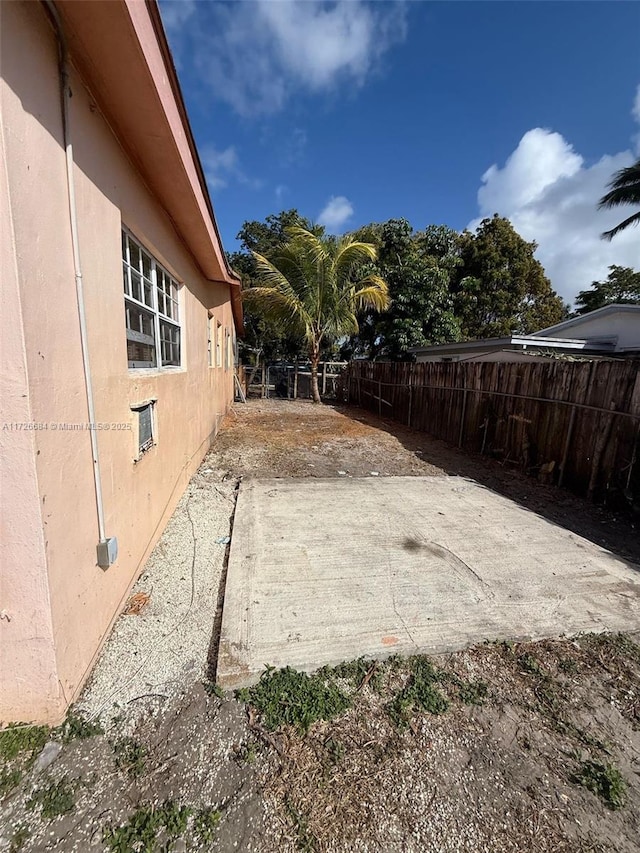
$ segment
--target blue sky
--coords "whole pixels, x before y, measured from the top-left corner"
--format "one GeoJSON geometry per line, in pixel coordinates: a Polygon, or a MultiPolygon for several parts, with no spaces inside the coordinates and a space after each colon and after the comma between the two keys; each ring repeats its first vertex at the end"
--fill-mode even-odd
{"type": "Polygon", "coordinates": [[[629,229],[608,244],[598,234],[624,217],[624,211],[598,212],[595,206],[613,172],[633,162],[640,152],[640,2],[402,2],[251,0],[161,0],[161,9],[226,249],[236,249],[235,237],[243,222],[293,207],[335,233],[393,217],[407,217],[416,228],[443,223],[460,230],[495,212],[510,217],[522,235],[539,243],[538,255],[558,292],[569,300],[593,280],[605,277],[608,264],[640,266],[640,229],[629,229]]]}

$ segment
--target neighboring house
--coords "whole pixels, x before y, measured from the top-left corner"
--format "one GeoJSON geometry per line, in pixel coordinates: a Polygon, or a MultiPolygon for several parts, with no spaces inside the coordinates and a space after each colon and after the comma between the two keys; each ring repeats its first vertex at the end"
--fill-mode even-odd
{"type": "Polygon", "coordinates": [[[1,3],[2,289],[2,378],[1,483],[0,720],[59,721],[79,692],[125,598],[233,400],[233,354],[242,323],[239,281],[228,267],[156,3],[125,0],[98,3],[57,1],[1,3]],[[65,66],[69,75],[61,97],[65,66]]]}
{"type": "Polygon", "coordinates": [[[415,355],[417,362],[490,361],[505,361],[509,362],[537,360],[541,361],[550,356],[615,357],[640,357],[640,305],[615,304],[606,306],[584,315],[575,317],[553,326],[529,335],[512,335],[504,338],[486,339],[422,347],[413,347],[408,351],[415,355]]]}

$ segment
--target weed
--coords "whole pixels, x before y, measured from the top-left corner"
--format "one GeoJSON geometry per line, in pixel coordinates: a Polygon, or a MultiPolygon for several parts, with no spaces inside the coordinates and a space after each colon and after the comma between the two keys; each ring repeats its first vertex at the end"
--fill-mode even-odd
{"type": "Polygon", "coordinates": [[[36,789],[24,807],[31,812],[39,805],[41,809],[41,815],[44,819],[49,820],[72,811],[75,806],[75,798],[73,785],[68,780],[67,776],[56,782],[51,782],[47,787],[36,789]]]}
{"type": "Polygon", "coordinates": [[[161,832],[165,833],[170,841],[176,839],[186,831],[188,821],[191,811],[187,806],[179,806],[172,801],[165,801],[160,807],[142,806],[131,816],[126,824],[116,827],[109,825],[103,829],[103,841],[113,853],[153,853],[156,849],[156,839],[161,832]]]}
{"type": "Polygon", "coordinates": [[[255,742],[251,741],[248,741],[241,744],[239,747],[235,748],[235,756],[240,763],[253,764],[257,757],[257,747],[255,742]]]}
{"type": "Polygon", "coordinates": [[[70,709],[65,720],[55,731],[57,735],[64,743],[68,743],[76,739],[86,739],[104,733],[102,726],[98,723],[93,722],[84,718],[70,709]]]}
{"type": "Polygon", "coordinates": [[[541,676],[545,675],[545,672],[539,661],[532,655],[525,652],[518,657],[518,663],[523,671],[536,676],[541,676]]]}
{"type": "Polygon", "coordinates": [[[278,669],[269,666],[261,677],[257,685],[237,691],[236,695],[239,700],[253,705],[261,714],[263,723],[268,730],[273,731],[285,724],[293,726],[304,735],[316,720],[329,720],[344,712],[351,705],[348,697],[333,683],[327,677],[326,672],[320,671],[310,676],[303,672],[299,672],[289,667],[278,669]]]}
{"type": "Polygon", "coordinates": [[[10,770],[4,767],[0,771],[0,799],[4,798],[7,794],[17,786],[21,780],[23,775],[22,771],[16,768],[10,770]]]}
{"type": "Polygon", "coordinates": [[[333,765],[338,764],[343,760],[345,753],[345,748],[343,743],[337,739],[330,737],[325,742],[324,746],[325,746],[329,760],[333,765]]]}
{"type": "Polygon", "coordinates": [[[219,825],[222,815],[221,811],[213,808],[200,809],[195,815],[193,827],[195,836],[201,845],[209,847],[213,842],[215,832],[219,825]]]}
{"type": "Polygon", "coordinates": [[[308,822],[305,816],[298,811],[287,797],[285,804],[286,809],[296,832],[296,848],[303,853],[314,853],[317,849],[317,841],[315,837],[308,827],[308,822]]]}
{"type": "Polygon", "coordinates": [[[31,832],[27,825],[21,824],[15,830],[11,838],[11,845],[8,853],[18,853],[24,846],[31,834],[31,832]]]}
{"type": "Polygon", "coordinates": [[[426,711],[432,714],[442,714],[449,708],[449,702],[437,687],[437,683],[440,679],[440,674],[434,669],[427,656],[415,656],[408,659],[411,674],[404,688],[398,692],[387,707],[389,715],[394,723],[400,727],[406,726],[411,712],[416,708],[426,711]]]}
{"type": "Polygon", "coordinates": [[[144,771],[148,753],[146,747],[131,737],[125,737],[113,744],[116,765],[118,769],[125,772],[132,778],[138,778],[144,771]]]}
{"type": "Polygon", "coordinates": [[[224,699],[224,690],[217,684],[213,681],[202,682],[206,693],[210,696],[220,699],[224,699]]]}
{"type": "Polygon", "coordinates": [[[488,686],[486,682],[482,681],[472,681],[466,682],[462,681],[458,686],[458,695],[461,701],[468,705],[482,705],[488,694],[488,686]]]}
{"type": "Polygon", "coordinates": [[[582,763],[578,771],[571,777],[571,781],[585,787],[602,798],[610,809],[615,810],[623,806],[625,801],[626,783],[619,771],[612,765],[587,760],[582,763]]]}
{"type": "Polygon", "coordinates": [[[570,675],[576,674],[578,671],[578,665],[576,661],[572,658],[563,657],[559,660],[558,665],[558,669],[565,674],[570,675]]]}
{"type": "Polygon", "coordinates": [[[629,659],[640,664],[640,646],[623,633],[611,634],[604,633],[602,634],[593,634],[581,638],[581,644],[593,647],[597,650],[602,650],[612,655],[629,659]]]}
{"type": "Polygon", "coordinates": [[[42,750],[48,739],[50,731],[47,726],[34,726],[17,723],[13,723],[0,732],[0,757],[5,761],[10,761],[22,753],[29,752],[33,758],[42,750]]]}

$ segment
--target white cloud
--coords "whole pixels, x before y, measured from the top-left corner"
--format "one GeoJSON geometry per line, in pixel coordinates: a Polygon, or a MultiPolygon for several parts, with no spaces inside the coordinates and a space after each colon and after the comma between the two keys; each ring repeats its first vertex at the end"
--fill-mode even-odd
{"type": "Polygon", "coordinates": [[[225,188],[231,180],[257,190],[262,184],[260,180],[248,177],[242,169],[237,152],[234,146],[229,146],[221,151],[210,144],[201,148],[201,161],[209,186],[213,191],[225,188]]]}
{"type": "MultiPolygon", "coordinates": [[[[640,229],[631,227],[622,232],[610,242],[601,239],[601,234],[625,218],[625,209],[598,210],[598,202],[615,172],[633,163],[635,158],[630,150],[603,157],[590,166],[560,134],[540,127],[526,132],[502,168],[495,163],[484,173],[478,195],[480,217],[469,224],[469,229],[475,229],[482,218],[498,213],[510,219],[517,231],[526,239],[538,243],[537,256],[544,266],[554,288],[565,300],[572,302],[578,291],[589,287],[592,281],[606,278],[608,265],[615,264],[640,268],[640,229]]],[[[633,113],[640,109],[640,86],[633,113]]]]}
{"type": "Polygon", "coordinates": [[[354,210],[352,205],[346,197],[342,196],[332,196],[319,215],[318,220],[319,224],[324,225],[330,232],[335,233],[344,225],[353,214],[354,210]]]}
{"type": "Polygon", "coordinates": [[[640,83],[637,87],[634,103],[632,110],[632,115],[636,121],[640,124],[640,83]]]}
{"type": "Polygon", "coordinates": [[[189,0],[164,0],[161,6],[163,18],[172,46],[181,55],[188,51],[201,78],[210,88],[214,96],[228,103],[239,113],[246,116],[273,113],[283,108],[290,95],[298,90],[316,93],[331,91],[340,82],[351,88],[361,86],[369,74],[376,68],[381,57],[393,44],[403,40],[406,34],[406,5],[403,1],[390,4],[370,4],[361,0],[318,0],[314,2],[293,2],[289,0],[255,0],[230,4],[214,3],[193,3],[189,0]]]}

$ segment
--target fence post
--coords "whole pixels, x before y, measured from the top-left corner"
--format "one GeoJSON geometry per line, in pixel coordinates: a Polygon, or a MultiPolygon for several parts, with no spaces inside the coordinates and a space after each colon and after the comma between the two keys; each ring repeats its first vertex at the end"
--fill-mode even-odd
{"type": "Polygon", "coordinates": [[[411,425],[412,405],[412,386],[410,383],[408,386],[409,399],[408,406],[408,416],[407,425],[410,429],[411,425]]]}
{"type": "Polygon", "coordinates": [[[294,379],[293,400],[297,399],[298,395],[298,363],[296,359],[294,370],[294,379]]]}
{"type": "Polygon", "coordinates": [[[326,381],[327,365],[326,360],[324,363],[323,361],[322,376],[322,396],[326,395],[326,381]]]}
{"type": "Polygon", "coordinates": [[[378,399],[378,412],[380,418],[382,414],[382,383],[380,379],[378,382],[378,388],[379,392],[378,399]]]}
{"type": "Polygon", "coordinates": [[[572,405],[570,419],[567,432],[561,465],[558,484],[560,488],[563,484],[570,445],[572,439],[576,414],[576,407],[572,405]]]}
{"type": "Polygon", "coordinates": [[[460,427],[458,443],[458,447],[462,447],[463,443],[464,433],[465,418],[466,414],[467,401],[468,389],[464,388],[462,408],[460,427]]]}
{"type": "Polygon", "coordinates": [[[261,397],[264,399],[266,395],[265,392],[265,376],[266,366],[264,362],[263,363],[262,367],[261,386],[261,397]]]}

